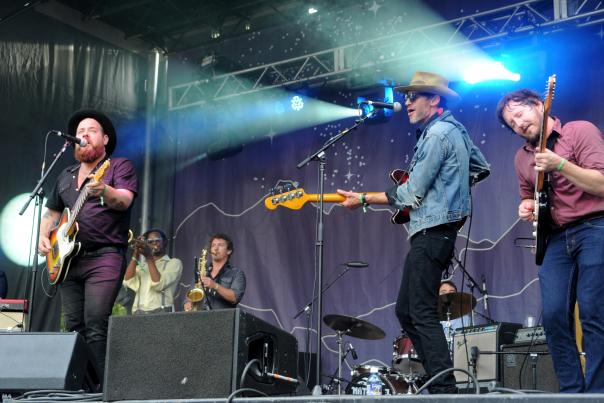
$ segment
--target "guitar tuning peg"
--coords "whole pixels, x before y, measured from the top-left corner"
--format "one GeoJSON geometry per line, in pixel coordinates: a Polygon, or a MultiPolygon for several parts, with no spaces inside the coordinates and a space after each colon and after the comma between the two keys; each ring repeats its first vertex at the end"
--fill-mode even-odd
{"type": "Polygon", "coordinates": [[[269,194],[272,196],[276,195],[275,194],[275,189],[274,187],[269,189],[269,194]]]}
{"type": "Polygon", "coordinates": [[[287,183],[283,188],[284,188],[284,192],[288,192],[294,189],[294,187],[291,183],[287,183]]]}
{"type": "Polygon", "coordinates": [[[275,194],[279,194],[283,193],[283,186],[277,186],[273,189],[275,190],[275,194]]]}

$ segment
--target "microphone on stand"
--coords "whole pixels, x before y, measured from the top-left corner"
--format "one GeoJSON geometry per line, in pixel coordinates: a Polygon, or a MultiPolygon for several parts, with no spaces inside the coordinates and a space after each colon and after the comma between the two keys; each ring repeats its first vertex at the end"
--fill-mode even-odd
{"type": "Polygon", "coordinates": [[[61,137],[70,142],[73,143],[80,145],[80,147],[84,147],[89,143],[85,140],[87,139],[79,138],[78,138],[62,132],[61,131],[51,130],[51,132],[59,137],[61,137]]]}
{"type": "Polygon", "coordinates": [[[369,264],[365,262],[361,261],[352,261],[348,262],[343,264],[341,264],[350,268],[364,268],[369,266],[369,264]]]}
{"type": "Polygon", "coordinates": [[[485,277],[486,276],[482,275],[482,288],[483,298],[484,308],[485,312],[488,312],[488,295],[486,287],[486,282],[485,277]]]}
{"type": "Polygon", "coordinates": [[[358,104],[365,104],[373,106],[376,109],[390,109],[394,111],[392,112],[398,112],[402,110],[402,106],[399,102],[389,103],[376,101],[367,100],[363,101],[362,101],[358,104]]]}
{"type": "Polygon", "coordinates": [[[358,355],[355,349],[351,343],[349,343],[349,350],[351,354],[353,359],[356,360],[358,359],[358,355]]]}

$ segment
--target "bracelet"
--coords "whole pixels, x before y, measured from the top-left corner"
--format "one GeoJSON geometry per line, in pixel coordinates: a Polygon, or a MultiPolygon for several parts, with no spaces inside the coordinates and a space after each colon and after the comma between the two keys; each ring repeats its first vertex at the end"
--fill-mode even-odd
{"type": "Polygon", "coordinates": [[[100,205],[103,206],[104,206],[104,197],[103,197],[106,191],[107,187],[107,185],[105,184],[103,189],[100,194],[100,205]]]}
{"type": "Polygon", "coordinates": [[[364,214],[365,213],[367,212],[367,208],[369,205],[366,200],[366,193],[361,193],[360,196],[360,200],[363,210],[364,214]]]}
{"type": "Polygon", "coordinates": [[[131,259],[131,261],[134,261],[138,264],[139,263],[136,257],[134,256],[132,256],[131,259]]]}
{"type": "Polygon", "coordinates": [[[214,290],[217,291],[219,290],[220,286],[220,284],[216,283],[215,282],[214,290]]]}
{"type": "Polygon", "coordinates": [[[564,166],[567,161],[566,159],[562,158],[562,159],[558,165],[556,169],[559,173],[563,168],[564,166]]]}

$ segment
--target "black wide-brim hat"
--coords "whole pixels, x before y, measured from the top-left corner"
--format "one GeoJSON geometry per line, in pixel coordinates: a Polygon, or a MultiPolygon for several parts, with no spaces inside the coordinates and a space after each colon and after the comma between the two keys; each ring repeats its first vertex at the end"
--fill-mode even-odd
{"type": "Polygon", "coordinates": [[[97,121],[101,126],[105,134],[108,135],[109,139],[105,149],[107,155],[111,155],[116,148],[117,140],[116,131],[113,124],[107,115],[99,111],[91,109],[82,109],[73,113],[68,122],[68,134],[76,137],[77,127],[81,121],[87,118],[91,118],[97,121]]]}

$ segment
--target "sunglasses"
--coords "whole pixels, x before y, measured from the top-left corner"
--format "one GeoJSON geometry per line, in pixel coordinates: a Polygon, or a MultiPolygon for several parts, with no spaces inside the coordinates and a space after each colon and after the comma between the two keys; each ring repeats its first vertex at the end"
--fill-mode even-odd
{"type": "Polygon", "coordinates": [[[146,240],[148,241],[146,242],[151,243],[159,243],[163,240],[160,238],[151,238],[146,240]]]}
{"type": "Polygon", "coordinates": [[[414,102],[417,98],[421,96],[425,96],[428,97],[432,95],[432,94],[421,92],[407,92],[409,93],[405,93],[405,102],[414,102]]]}

